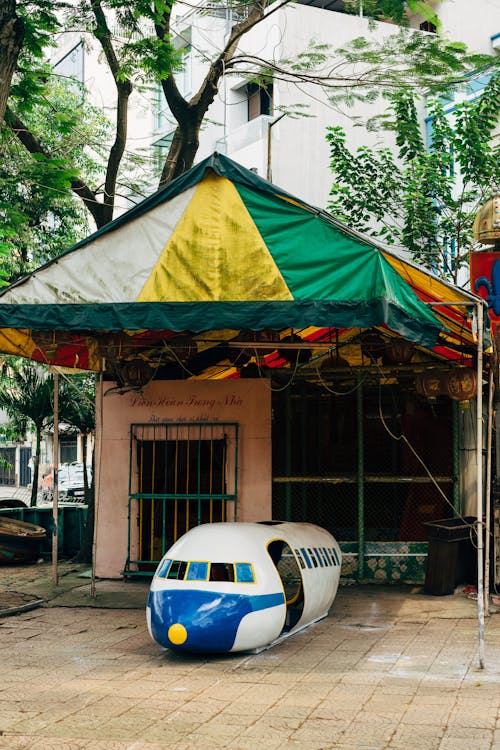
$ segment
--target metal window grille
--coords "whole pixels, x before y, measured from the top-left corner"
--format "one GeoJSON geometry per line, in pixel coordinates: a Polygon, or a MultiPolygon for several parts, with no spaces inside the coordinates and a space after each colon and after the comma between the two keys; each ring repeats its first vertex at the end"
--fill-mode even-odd
{"type": "Polygon", "coordinates": [[[16,486],[15,467],[15,448],[0,448],[0,485],[9,486],[16,486]]]}
{"type": "Polygon", "coordinates": [[[190,529],[201,524],[227,520],[236,517],[238,443],[238,425],[234,423],[184,423],[162,424],[132,424],[130,436],[129,516],[128,553],[124,573],[128,575],[139,574],[152,574],[165,552],[176,540],[190,529]]]}

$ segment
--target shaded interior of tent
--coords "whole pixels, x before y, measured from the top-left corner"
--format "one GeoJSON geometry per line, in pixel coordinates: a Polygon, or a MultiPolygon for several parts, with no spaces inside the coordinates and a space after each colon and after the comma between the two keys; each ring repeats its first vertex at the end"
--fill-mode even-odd
{"type": "MultiPolygon", "coordinates": [[[[343,575],[378,580],[421,580],[425,566],[427,522],[451,516],[460,508],[460,443],[471,413],[468,407],[477,390],[476,367],[477,340],[472,325],[473,296],[446,283],[343,226],[328,215],[287,194],[217,154],[127,214],[0,295],[0,349],[52,365],[101,371],[106,395],[145,390],[153,381],[261,379],[272,394],[272,498],[274,519],[311,521],[329,529],[342,544],[344,555],[343,575]],[[173,234],[160,240],[158,258],[134,292],[120,296],[73,297],[57,275],[58,268],[113,240],[144,216],[189,191],[196,191],[180,209],[173,234]],[[216,272],[216,291],[205,282],[211,275],[208,221],[200,213],[208,198],[221,184],[226,197],[216,205],[225,224],[219,233],[232,248],[242,245],[242,261],[231,257],[228,270],[216,272]],[[327,246],[331,231],[345,243],[338,253],[327,246]],[[257,228],[257,239],[242,240],[250,223],[257,228]],[[201,221],[204,227],[198,255],[194,245],[201,221]],[[329,263],[338,262],[325,282],[329,263]],[[347,260],[354,256],[354,273],[347,260]]],[[[74,270],[73,276],[84,278],[86,263],[74,270]]],[[[154,561],[159,553],[151,548],[146,559],[154,561]]]]}

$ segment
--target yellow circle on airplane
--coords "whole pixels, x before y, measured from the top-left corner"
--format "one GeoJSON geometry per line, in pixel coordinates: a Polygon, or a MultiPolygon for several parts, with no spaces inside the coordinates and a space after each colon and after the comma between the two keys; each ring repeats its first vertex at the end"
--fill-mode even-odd
{"type": "Polygon", "coordinates": [[[169,639],[173,644],[177,645],[181,645],[186,641],[187,637],[187,632],[185,627],[181,623],[177,623],[170,626],[167,634],[169,639]]]}

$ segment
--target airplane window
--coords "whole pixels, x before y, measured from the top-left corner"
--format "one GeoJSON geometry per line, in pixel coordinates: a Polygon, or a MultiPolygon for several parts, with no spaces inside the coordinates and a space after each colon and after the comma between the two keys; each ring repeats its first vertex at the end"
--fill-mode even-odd
{"type": "Polygon", "coordinates": [[[312,568],[312,564],[309,556],[305,548],[301,548],[300,550],[302,555],[303,556],[305,561],[308,568],[312,568]]]}
{"type": "Polygon", "coordinates": [[[166,575],[170,567],[172,561],[169,559],[164,559],[160,564],[160,565],[156,573],[157,578],[158,577],[166,577],[166,575]]]}
{"type": "Polygon", "coordinates": [[[299,549],[295,549],[294,551],[297,558],[299,562],[301,569],[304,569],[306,566],[302,555],[299,549]]]}
{"type": "Polygon", "coordinates": [[[186,580],[206,581],[208,577],[208,562],[190,561],[186,577],[186,580]]]}
{"type": "Polygon", "coordinates": [[[313,550],[310,548],[308,548],[308,551],[312,561],[314,567],[316,568],[318,567],[318,563],[315,555],[313,550]]]}
{"type": "Polygon", "coordinates": [[[320,548],[320,550],[319,550],[325,566],[329,566],[329,562],[327,557],[326,554],[325,548],[320,548]]]}
{"type": "Polygon", "coordinates": [[[316,557],[319,563],[320,567],[324,567],[324,562],[322,557],[321,550],[318,548],[314,548],[314,551],[316,555],[316,557]]]}
{"type": "Polygon", "coordinates": [[[323,548],[324,553],[329,565],[330,566],[334,565],[334,562],[331,557],[328,548],[323,548]]]}
{"type": "Polygon", "coordinates": [[[336,565],[339,565],[340,563],[338,555],[336,550],[334,549],[336,548],[331,548],[331,553],[335,560],[336,565]]]}
{"type": "Polygon", "coordinates": [[[183,580],[186,570],[187,566],[187,562],[183,561],[179,561],[173,560],[166,577],[169,579],[183,580]]]}
{"type": "Polygon", "coordinates": [[[251,563],[235,563],[236,577],[236,581],[239,583],[255,583],[255,578],[252,565],[251,563]]]}
{"type": "Polygon", "coordinates": [[[210,572],[209,581],[225,581],[234,582],[234,567],[232,564],[220,563],[211,563],[210,568],[210,572]]]}

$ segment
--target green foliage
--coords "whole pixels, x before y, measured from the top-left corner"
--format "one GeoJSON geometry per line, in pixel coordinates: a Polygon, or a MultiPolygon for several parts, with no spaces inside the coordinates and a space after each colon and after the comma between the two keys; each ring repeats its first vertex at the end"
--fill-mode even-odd
{"type": "Polygon", "coordinates": [[[463,44],[449,41],[435,34],[416,33],[408,29],[400,28],[397,33],[379,39],[355,38],[335,52],[330,64],[335,73],[326,84],[330,92],[330,101],[337,106],[344,104],[352,107],[358,102],[372,101],[381,97],[391,98],[396,91],[411,94],[416,90],[438,95],[459,83],[464,83],[479,70],[486,72],[500,70],[500,59],[491,56],[468,52],[463,44]]]}
{"type": "Polygon", "coordinates": [[[427,20],[438,26],[438,21],[434,10],[428,3],[423,0],[345,0],[345,5],[347,10],[353,13],[358,13],[362,12],[364,16],[376,19],[390,19],[399,24],[403,24],[407,23],[407,16],[408,10],[421,15],[427,20]]]}
{"type": "MultiPolygon", "coordinates": [[[[45,366],[16,358],[8,357],[0,377],[0,409],[4,410],[10,418],[10,423],[4,426],[0,438],[11,439],[25,434],[28,427],[33,427],[36,435],[35,466],[31,504],[35,506],[38,483],[38,473],[42,432],[50,428],[54,423],[54,377],[45,366]]],[[[67,379],[59,378],[59,422],[68,424],[86,436],[94,431],[95,413],[94,407],[95,395],[93,374],[71,376],[67,379]]]]}
{"type": "Polygon", "coordinates": [[[60,380],[60,388],[61,412],[63,421],[84,435],[90,434],[94,431],[95,425],[95,380],[93,374],[86,374],[82,375],[73,375],[60,380]]]}
{"type": "Polygon", "coordinates": [[[59,22],[58,13],[68,7],[70,3],[60,0],[56,3],[52,0],[25,0],[17,3],[16,10],[17,14],[23,23],[25,32],[24,41],[24,49],[30,56],[41,59],[47,46],[53,42],[53,36],[59,29],[59,22]]]}
{"type": "Polygon", "coordinates": [[[53,422],[53,395],[54,391],[53,378],[42,365],[31,363],[24,363],[11,359],[9,365],[9,374],[0,380],[0,408],[6,412],[18,429],[23,425],[30,423],[38,429],[48,428],[53,422]]]}
{"type": "Polygon", "coordinates": [[[435,98],[429,102],[429,114],[432,119],[431,144],[428,151],[419,127],[414,97],[405,90],[391,96],[390,115],[385,121],[385,127],[393,130],[398,151],[394,152],[387,148],[358,148],[354,154],[347,149],[345,132],[339,127],[330,127],[327,138],[330,145],[331,167],[334,178],[329,207],[333,214],[352,226],[389,244],[406,248],[415,260],[434,270],[439,269],[446,277],[456,282],[459,269],[466,263],[474,243],[472,229],[475,214],[491,188],[500,178],[499,149],[492,146],[490,136],[497,122],[500,109],[500,73],[491,76],[480,98],[456,103],[453,116],[446,115],[443,101],[435,98]]]}
{"type": "MultiPolygon", "coordinates": [[[[133,89],[148,97],[182,68],[185,51],[177,45],[169,22],[176,0],[22,0],[17,7],[25,27],[25,41],[11,89],[9,107],[21,120],[42,149],[21,146],[10,130],[0,133],[0,284],[10,281],[61,252],[88,232],[86,217],[89,210],[98,227],[112,218],[115,199],[122,190],[130,201],[151,191],[153,156],[134,148],[130,154],[126,149],[128,96],[133,89]],[[43,59],[61,30],[83,33],[91,46],[100,45],[101,60],[106,60],[123,99],[105,103],[110,109],[117,107],[116,127],[111,127],[102,114],[87,105],[87,94],[72,82],[58,79],[43,59]],[[76,182],[86,190],[75,190],[86,206],[83,210],[70,196],[76,182]]],[[[409,93],[416,89],[438,90],[463,77],[475,67],[495,65],[494,58],[468,54],[463,46],[430,34],[420,34],[404,30],[376,42],[361,37],[337,50],[315,41],[289,60],[268,60],[236,52],[236,42],[230,44],[222,59],[220,49],[203,53],[207,74],[201,87],[187,103],[174,86],[164,86],[181,137],[176,139],[176,153],[167,155],[164,163],[174,165],[165,180],[190,167],[195,156],[197,140],[192,134],[193,124],[200,129],[224,72],[266,81],[284,81],[323,89],[337,107],[345,103],[352,107],[360,100],[371,102],[402,87],[409,93]]],[[[432,4],[424,0],[363,0],[364,13],[375,18],[389,18],[404,25],[407,9],[435,22],[432,4]]],[[[237,25],[243,17],[260,18],[268,3],[231,0],[223,5],[234,10],[237,25]]],[[[359,0],[345,0],[354,13],[359,9],[359,0]]],[[[302,114],[300,105],[286,110],[296,116],[302,114]]]]}
{"type": "Polygon", "coordinates": [[[45,68],[40,68],[31,76],[20,76],[12,89],[10,106],[36,136],[44,153],[31,153],[22,146],[9,128],[5,125],[0,132],[0,246],[4,259],[2,266],[4,280],[10,282],[61,253],[89,232],[88,216],[81,202],[71,192],[72,180],[83,175],[89,180],[98,180],[102,175],[102,161],[99,157],[108,134],[108,126],[101,112],[87,105],[74,84],[54,76],[45,68]]]}

